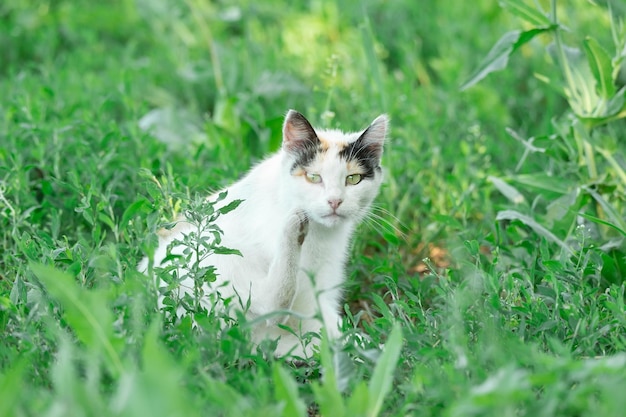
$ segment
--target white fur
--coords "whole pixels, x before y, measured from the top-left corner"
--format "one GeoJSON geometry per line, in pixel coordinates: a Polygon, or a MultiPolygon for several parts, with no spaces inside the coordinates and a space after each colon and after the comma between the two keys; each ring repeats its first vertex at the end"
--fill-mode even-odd
{"type": "MultiPolygon", "coordinates": [[[[322,324],[317,318],[320,313],[329,336],[340,337],[340,303],[345,276],[344,269],[352,234],[356,225],[361,221],[378,192],[382,179],[380,169],[373,178],[364,180],[356,185],[346,185],[346,177],[351,174],[345,161],[337,156],[341,148],[359,138],[362,132],[345,134],[337,130],[316,130],[317,136],[323,139],[328,147],[323,158],[317,158],[308,166],[307,171],[319,174],[323,180],[318,184],[311,183],[302,175],[293,175],[292,169],[295,157],[284,149],[289,136],[288,125],[292,110],[285,121],[283,149],[256,165],[244,178],[227,188],[228,194],[225,204],[236,199],[244,200],[238,208],[218,219],[217,224],[223,232],[222,246],[239,250],[242,255],[212,255],[203,263],[217,267],[218,279],[210,287],[220,287],[221,297],[240,297],[244,303],[251,300],[247,318],[253,319],[278,310],[289,310],[298,314],[287,316],[270,315],[253,328],[253,339],[257,343],[266,338],[280,338],[276,354],[283,355],[290,353],[307,357],[311,352],[310,348],[302,348],[299,339],[276,326],[278,320],[300,334],[320,331],[322,324]],[[329,200],[343,200],[334,216],[329,200]],[[300,248],[298,237],[304,231],[306,235],[300,248]]],[[[154,256],[154,265],[159,266],[166,255],[168,243],[191,231],[191,226],[183,222],[161,239],[154,256]]],[[[387,124],[386,116],[381,116],[372,124],[374,140],[384,141],[387,124]]],[[[179,290],[192,293],[194,282],[183,282],[179,290]]],[[[144,259],[138,269],[147,271],[148,260],[144,259]]]]}

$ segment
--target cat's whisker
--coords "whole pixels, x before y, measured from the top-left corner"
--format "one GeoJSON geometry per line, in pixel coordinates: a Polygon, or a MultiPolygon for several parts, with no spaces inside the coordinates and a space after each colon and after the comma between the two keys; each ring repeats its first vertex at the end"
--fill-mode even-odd
{"type": "Polygon", "coordinates": [[[394,216],[389,213],[389,211],[379,206],[372,206],[370,210],[365,209],[361,209],[359,213],[363,215],[363,222],[367,223],[373,229],[382,237],[384,237],[384,232],[391,229],[395,234],[403,240],[407,240],[407,235],[386,217],[391,217],[402,226],[401,222],[394,216]],[[384,214],[384,216],[376,213],[375,211],[379,211],[384,214]]]}

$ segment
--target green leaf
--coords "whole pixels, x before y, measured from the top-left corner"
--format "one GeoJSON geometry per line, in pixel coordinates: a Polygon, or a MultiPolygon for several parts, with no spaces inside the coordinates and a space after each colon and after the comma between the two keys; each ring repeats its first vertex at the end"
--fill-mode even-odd
{"type": "Polygon", "coordinates": [[[7,365],[0,374],[0,416],[5,416],[14,415],[15,411],[14,407],[20,399],[20,395],[23,394],[23,377],[27,362],[24,357],[23,357],[13,363],[7,365]]]}
{"type": "Polygon", "coordinates": [[[274,363],[273,372],[274,379],[276,400],[279,402],[284,402],[285,406],[283,409],[283,416],[287,417],[296,416],[305,416],[307,411],[306,406],[298,394],[298,387],[287,371],[282,368],[279,363],[274,363]]]}
{"type": "Polygon", "coordinates": [[[390,335],[384,347],[383,352],[377,363],[369,385],[369,403],[368,416],[373,417],[378,415],[382,407],[384,399],[391,389],[393,381],[394,374],[401,351],[403,343],[403,338],[400,325],[396,323],[393,327],[390,335]]]}
{"type": "Polygon", "coordinates": [[[144,209],[144,207],[149,207],[149,203],[148,200],[142,197],[127,207],[122,216],[120,223],[120,227],[126,227],[130,220],[136,216],[140,211],[144,209]]]}
{"type": "Polygon", "coordinates": [[[346,416],[345,405],[340,391],[338,388],[335,371],[333,367],[333,361],[327,335],[323,333],[320,348],[320,359],[323,372],[323,380],[322,384],[312,384],[315,401],[319,404],[322,415],[339,417],[346,416]]]}
{"type": "Polygon", "coordinates": [[[497,221],[506,220],[516,220],[520,221],[531,228],[534,232],[552,242],[557,244],[566,252],[570,255],[573,255],[573,251],[567,244],[552,233],[529,216],[523,214],[513,210],[505,210],[498,212],[496,219],[497,221]]]}
{"type": "Polygon", "coordinates": [[[233,133],[239,132],[241,127],[241,120],[238,107],[237,106],[237,99],[234,97],[224,96],[220,96],[216,101],[213,117],[213,122],[217,125],[233,133]]]}
{"type": "Polygon", "coordinates": [[[568,194],[569,189],[566,183],[563,179],[548,175],[544,173],[538,173],[536,174],[523,174],[512,176],[511,179],[517,183],[553,193],[562,194],[568,194]]]}
{"type": "Polygon", "coordinates": [[[610,226],[622,234],[626,236],[626,222],[623,218],[610,203],[603,198],[598,192],[588,187],[582,187],[601,207],[605,215],[609,218],[611,222],[604,221],[596,217],[579,213],[590,220],[610,226]]]}
{"type": "Polygon", "coordinates": [[[99,213],[98,214],[98,220],[103,223],[107,225],[111,230],[115,230],[115,224],[112,218],[105,213],[101,212],[99,213]]]}
{"type": "Polygon", "coordinates": [[[213,248],[213,252],[216,254],[225,255],[234,255],[243,256],[241,252],[239,250],[235,249],[226,248],[226,247],[217,246],[213,248]]]}
{"type": "MultiPolygon", "coordinates": [[[[565,81],[563,91],[573,112],[581,119],[590,118],[596,118],[604,114],[606,103],[599,96],[596,91],[596,80],[591,70],[590,65],[583,53],[578,48],[570,47],[553,42],[552,44],[548,45],[547,50],[554,60],[560,63],[565,81]]],[[[561,83],[554,83],[558,86],[561,83]]]]}
{"type": "Polygon", "coordinates": [[[580,212],[577,213],[577,214],[595,223],[604,225],[608,227],[612,228],[617,231],[625,237],[626,237],[626,230],[623,229],[614,224],[607,221],[586,213],[580,212]]]}
{"type": "Polygon", "coordinates": [[[611,59],[605,49],[593,38],[588,36],[583,42],[584,49],[592,73],[596,81],[596,91],[598,95],[606,100],[610,99],[614,95],[616,90],[612,77],[612,66],[611,59]]]}
{"type": "MultiPolygon", "coordinates": [[[[618,286],[626,279],[626,253],[618,250],[612,250],[607,253],[602,253],[602,267],[601,271],[602,277],[609,282],[618,286]]],[[[624,307],[615,306],[612,310],[621,317],[623,316],[624,307]]]]}
{"type": "Polygon", "coordinates": [[[607,149],[596,147],[597,152],[601,154],[607,161],[615,171],[617,176],[619,177],[623,185],[626,185],[626,170],[622,168],[622,167],[616,158],[615,159],[614,153],[607,149]]]}
{"type": "Polygon", "coordinates": [[[507,32],[498,40],[478,67],[469,78],[469,79],[462,84],[460,88],[461,92],[473,86],[492,72],[498,71],[506,68],[509,58],[515,51],[538,35],[547,31],[553,30],[553,26],[536,28],[527,31],[523,31],[516,30],[507,32]]]}
{"type": "Polygon", "coordinates": [[[514,187],[497,177],[489,176],[488,179],[506,198],[514,204],[521,204],[525,202],[524,196],[514,187]]]}
{"type": "Polygon", "coordinates": [[[219,212],[222,214],[226,214],[236,209],[243,201],[244,200],[239,199],[229,202],[226,206],[219,208],[219,212]]]}
{"type": "Polygon", "coordinates": [[[547,16],[543,13],[536,9],[529,6],[522,1],[516,0],[504,0],[500,1],[501,8],[502,7],[508,10],[514,15],[536,26],[548,26],[552,23],[547,16]]]}
{"type": "Polygon", "coordinates": [[[625,98],[626,92],[626,87],[622,87],[608,102],[606,112],[607,116],[610,116],[609,121],[614,120],[620,118],[626,117],[626,102],[625,98]]]}
{"type": "Polygon", "coordinates": [[[364,382],[360,382],[354,389],[348,401],[348,415],[352,417],[353,416],[363,416],[367,415],[368,408],[370,400],[369,397],[369,391],[367,386],[364,382]]]}
{"type": "Polygon", "coordinates": [[[521,31],[517,30],[505,33],[492,48],[479,66],[469,78],[468,80],[464,82],[460,88],[461,91],[465,90],[471,87],[487,76],[490,72],[498,71],[504,69],[507,65],[510,54],[513,52],[513,47],[520,37],[521,31]]]}
{"type": "Polygon", "coordinates": [[[52,267],[39,264],[31,264],[30,268],[44,286],[50,295],[60,303],[64,310],[64,317],[80,341],[93,350],[103,352],[110,369],[114,374],[122,374],[123,366],[114,344],[113,325],[113,320],[111,312],[105,304],[104,294],[86,290],[78,285],[72,276],[52,267]]]}

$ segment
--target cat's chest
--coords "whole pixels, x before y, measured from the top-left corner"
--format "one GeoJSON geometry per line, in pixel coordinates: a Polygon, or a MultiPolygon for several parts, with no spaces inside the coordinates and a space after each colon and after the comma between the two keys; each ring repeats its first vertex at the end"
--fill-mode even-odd
{"type": "Polygon", "coordinates": [[[315,272],[323,269],[336,268],[342,268],[346,257],[349,236],[339,231],[317,230],[313,228],[305,239],[301,249],[300,260],[300,265],[303,270],[310,272],[315,272]]]}

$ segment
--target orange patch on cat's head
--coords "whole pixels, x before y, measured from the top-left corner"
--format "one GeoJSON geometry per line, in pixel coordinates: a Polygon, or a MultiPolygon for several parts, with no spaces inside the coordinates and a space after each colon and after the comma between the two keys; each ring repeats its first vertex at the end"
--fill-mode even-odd
{"type": "Polygon", "coordinates": [[[365,172],[363,167],[358,161],[354,160],[349,160],[347,163],[347,169],[349,173],[361,173],[365,172]]]}
{"type": "Polygon", "coordinates": [[[304,176],[306,173],[305,169],[302,167],[299,166],[295,168],[291,173],[292,176],[304,176]]]}
{"type": "Polygon", "coordinates": [[[320,150],[323,152],[327,151],[331,146],[336,146],[339,150],[343,149],[348,146],[348,142],[342,142],[330,141],[324,137],[318,134],[317,136],[319,140],[320,144],[320,150]]]}
{"type": "Polygon", "coordinates": [[[330,144],[327,139],[326,139],[323,137],[318,135],[317,137],[318,137],[320,143],[320,147],[321,151],[326,151],[329,149],[330,145],[330,144]]]}

